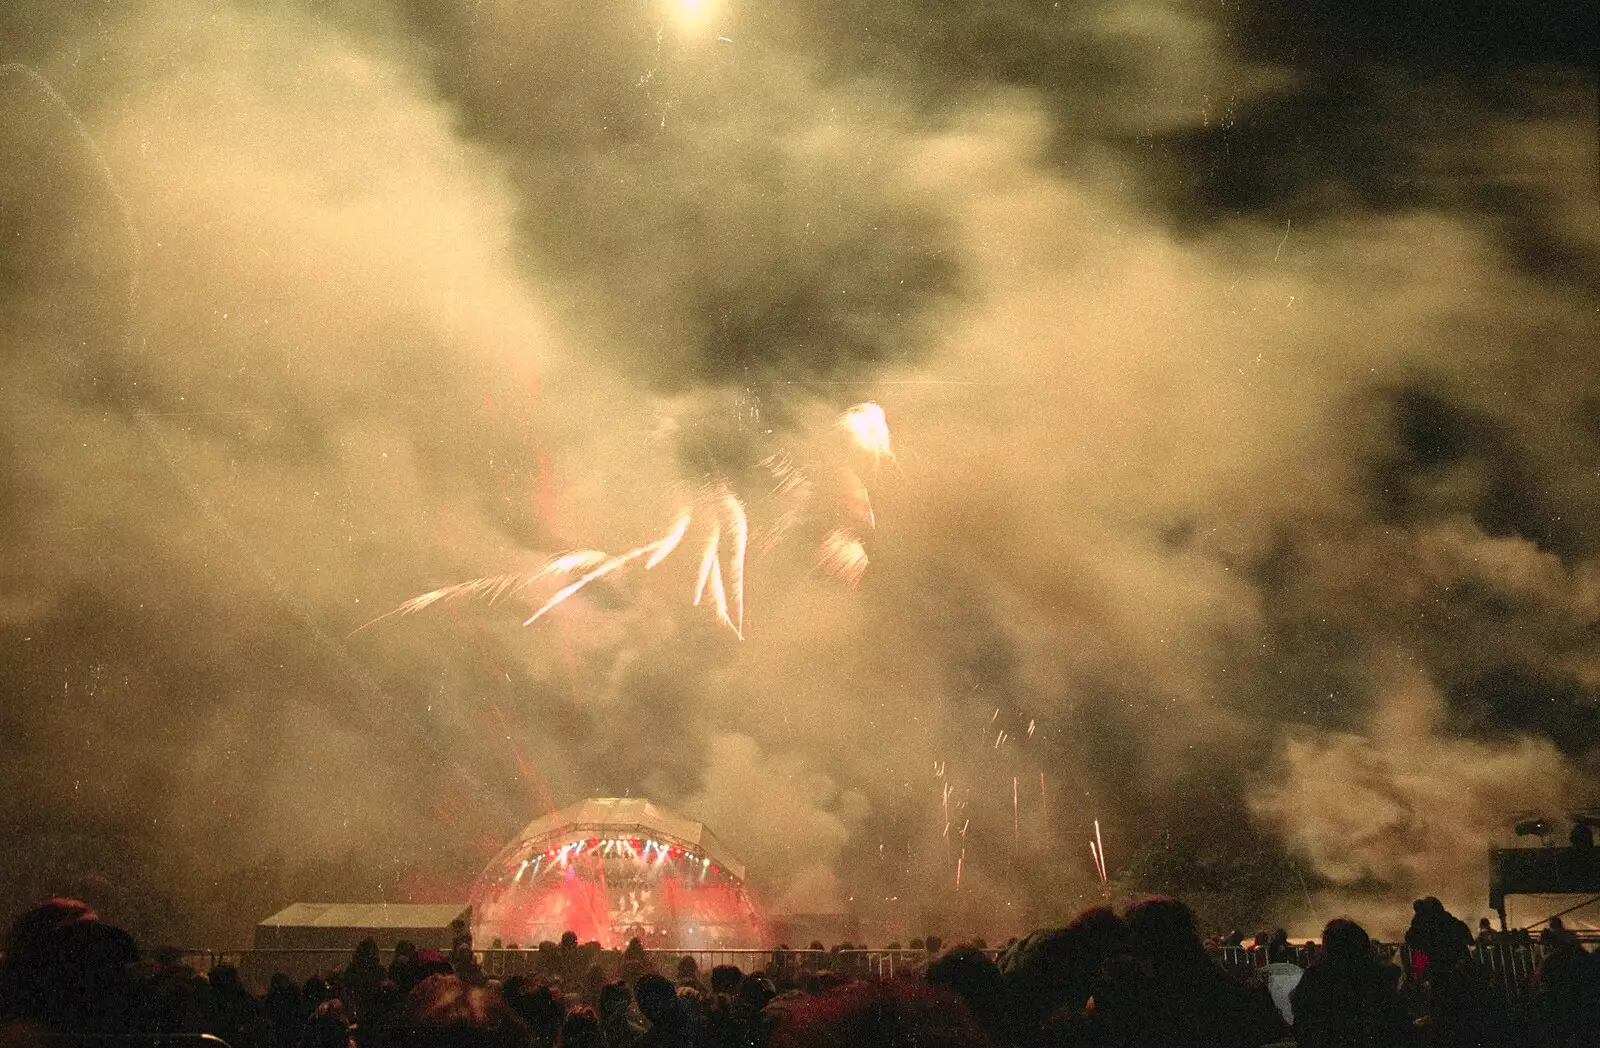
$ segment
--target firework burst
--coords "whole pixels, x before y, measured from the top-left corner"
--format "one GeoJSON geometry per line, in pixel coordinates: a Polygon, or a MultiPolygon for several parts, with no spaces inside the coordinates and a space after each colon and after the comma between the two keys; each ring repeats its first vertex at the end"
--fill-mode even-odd
{"type": "MultiPolygon", "coordinates": [[[[750,521],[745,505],[724,481],[713,486],[692,505],[681,509],[670,528],[657,539],[615,555],[596,550],[580,550],[558,555],[531,571],[485,576],[423,593],[357,628],[362,629],[386,618],[417,613],[439,603],[460,599],[484,600],[492,604],[508,596],[520,596],[532,585],[557,578],[571,578],[525,618],[524,627],[533,624],[596,581],[639,561],[647,572],[672,556],[697,524],[706,529],[691,602],[696,608],[708,602],[717,620],[742,640],[744,628],[746,558],[750,544],[750,521]]],[[[816,487],[810,476],[821,467],[802,467],[786,452],[776,452],[760,464],[778,482],[771,492],[782,509],[756,546],[761,553],[772,549],[815,511],[816,487]]],[[[894,461],[887,425],[881,406],[868,402],[846,411],[836,423],[857,450],[871,458],[874,469],[885,459],[894,461]]],[[[865,545],[854,527],[835,527],[822,539],[817,567],[854,587],[869,566],[865,545]]],[[[869,530],[877,524],[866,485],[853,469],[839,468],[845,514],[869,530]]]]}

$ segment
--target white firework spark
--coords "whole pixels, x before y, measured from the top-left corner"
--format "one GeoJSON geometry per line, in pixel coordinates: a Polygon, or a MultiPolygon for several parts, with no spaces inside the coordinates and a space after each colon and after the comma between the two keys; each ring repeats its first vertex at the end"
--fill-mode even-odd
{"type": "MultiPolygon", "coordinates": [[[[614,556],[597,550],[578,550],[552,558],[533,571],[487,576],[448,586],[413,597],[391,611],[363,625],[360,629],[390,616],[415,614],[441,602],[462,598],[487,600],[491,604],[509,595],[519,595],[534,583],[557,577],[576,576],[541,603],[522,625],[530,626],[595,581],[641,560],[646,571],[656,568],[679,548],[698,519],[710,517],[696,576],[692,604],[698,608],[708,596],[717,620],[743,639],[747,556],[750,543],[750,521],[745,505],[725,484],[718,484],[694,506],[682,507],[670,528],[658,538],[614,556]]],[[[763,553],[777,545],[806,518],[815,499],[815,487],[808,472],[783,451],[764,458],[761,464],[778,482],[772,493],[784,507],[757,543],[763,553]]],[[[862,537],[850,527],[835,527],[820,543],[818,567],[853,587],[859,582],[869,563],[862,537]]],[[[850,435],[853,445],[870,456],[874,467],[893,456],[885,415],[876,403],[864,403],[842,414],[836,425],[850,435]]],[[[866,486],[852,469],[842,468],[845,514],[872,530],[877,525],[866,486]]]]}

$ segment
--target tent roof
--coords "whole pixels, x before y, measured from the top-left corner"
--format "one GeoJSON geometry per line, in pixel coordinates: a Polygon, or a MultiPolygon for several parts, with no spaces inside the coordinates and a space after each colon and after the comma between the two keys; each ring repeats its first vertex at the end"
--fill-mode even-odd
{"type": "Polygon", "coordinates": [[[665,838],[696,851],[739,880],[744,880],[745,868],[705,825],[643,798],[591,798],[580,801],[550,815],[536,819],[525,826],[491,864],[491,869],[501,867],[521,853],[533,851],[586,836],[637,833],[658,838],[665,838]]]}
{"type": "Polygon", "coordinates": [[[376,929],[393,928],[402,929],[445,928],[458,919],[466,921],[469,909],[464,903],[444,904],[407,904],[295,903],[261,921],[258,926],[271,927],[308,927],[376,929]]]}

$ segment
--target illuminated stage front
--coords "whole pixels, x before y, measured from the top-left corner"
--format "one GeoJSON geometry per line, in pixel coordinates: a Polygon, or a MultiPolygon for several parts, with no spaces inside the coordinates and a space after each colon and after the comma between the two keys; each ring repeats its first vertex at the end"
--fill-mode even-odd
{"type": "Polygon", "coordinates": [[[648,947],[733,948],[766,946],[765,923],[743,884],[745,869],[704,825],[640,798],[587,799],[529,824],[492,860],[474,884],[471,899],[474,941],[530,946],[559,939],[565,930],[608,947],[619,947],[635,937],[648,947]]]}

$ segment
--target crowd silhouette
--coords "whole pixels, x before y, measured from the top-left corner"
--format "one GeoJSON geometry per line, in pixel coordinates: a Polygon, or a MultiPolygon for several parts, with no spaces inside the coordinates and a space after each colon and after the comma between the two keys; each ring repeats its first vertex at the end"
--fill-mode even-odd
{"type": "Polygon", "coordinates": [[[362,941],[343,969],[298,982],[278,973],[258,997],[226,963],[199,974],[171,949],[142,954],[132,937],[77,900],[53,899],[15,918],[0,967],[0,1048],[40,1045],[227,1045],[231,1048],[1155,1048],[1425,1048],[1572,1048],[1600,1046],[1600,958],[1556,921],[1538,940],[1541,961],[1527,994],[1512,999],[1489,983],[1477,958],[1496,938],[1484,927],[1478,937],[1434,899],[1418,900],[1400,963],[1352,920],[1333,919],[1310,955],[1281,932],[1228,943],[1261,962],[1227,967],[1200,937],[1193,911],[1177,900],[1156,897],[1117,912],[1091,908],[1064,928],[1042,929],[991,952],[978,942],[945,947],[935,936],[919,942],[921,961],[883,979],[852,968],[849,951],[775,951],[759,971],[718,964],[706,973],[687,955],[664,973],[636,941],[618,956],[569,934],[532,952],[530,972],[492,979],[464,936],[447,952],[398,942],[386,964],[375,940],[362,941]]]}

